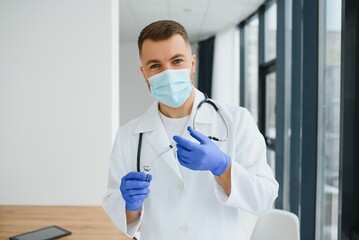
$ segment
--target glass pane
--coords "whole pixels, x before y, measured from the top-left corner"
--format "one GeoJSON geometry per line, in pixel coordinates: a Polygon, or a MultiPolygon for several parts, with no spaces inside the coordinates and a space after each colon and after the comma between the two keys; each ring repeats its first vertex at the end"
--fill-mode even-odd
{"type": "Polygon", "coordinates": [[[244,103],[245,106],[251,113],[257,124],[258,122],[258,25],[259,21],[257,16],[245,26],[245,54],[244,52],[245,57],[244,62],[245,60],[245,67],[244,71],[245,79],[244,86],[245,90],[244,103]]]}
{"type": "Polygon", "coordinates": [[[318,127],[318,202],[318,214],[316,239],[332,240],[337,239],[338,229],[338,207],[339,163],[339,145],[340,123],[340,80],[341,38],[341,0],[323,0],[321,8],[323,13],[321,17],[320,33],[320,41],[321,49],[319,75],[319,104],[318,108],[319,112],[318,127]]]}
{"type": "Polygon", "coordinates": [[[273,173],[275,177],[275,151],[272,150],[267,148],[267,160],[268,164],[271,168],[273,172],[273,173]]]}
{"type": "Polygon", "coordinates": [[[277,23],[277,5],[275,2],[272,6],[265,11],[265,60],[266,62],[275,58],[276,58],[276,43],[277,23]]]}
{"type": "MultiPolygon", "coordinates": [[[[292,4],[292,0],[286,0],[285,3],[285,43],[284,47],[285,57],[285,77],[284,92],[285,96],[284,101],[284,124],[283,128],[284,132],[283,141],[283,161],[284,159],[283,168],[284,170],[282,187],[283,191],[283,209],[291,209],[290,198],[290,178],[291,180],[290,168],[291,160],[290,153],[291,145],[290,147],[291,137],[291,105],[292,101],[291,97],[292,85],[292,11],[293,7],[292,4]]],[[[293,210],[296,208],[292,208],[293,210]]]]}
{"type": "Polygon", "coordinates": [[[266,77],[266,87],[265,92],[266,90],[265,109],[266,113],[265,120],[265,136],[275,140],[276,136],[276,73],[275,72],[268,74],[266,77]]]}

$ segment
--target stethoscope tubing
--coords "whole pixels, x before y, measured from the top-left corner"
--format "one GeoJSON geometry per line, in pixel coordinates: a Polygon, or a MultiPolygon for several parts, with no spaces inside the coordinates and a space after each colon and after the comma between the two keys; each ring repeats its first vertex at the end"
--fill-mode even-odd
{"type": "Polygon", "coordinates": [[[196,130],[195,126],[195,122],[197,115],[197,114],[201,108],[204,103],[207,103],[211,105],[219,115],[221,118],[225,126],[226,130],[226,135],[224,139],[220,139],[216,137],[212,136],[208,136],[208,138],[209,138],[216,141],[220,142],[224,142],[228,139],[229,131],[228,126],[220,110],[215,103],[211,100],[210,100],[206,94],[204,94],[205,98],[205,99],[201,101],[198,105],[194,116],[193,119],[192,125],[194,130],[196,130]]]}

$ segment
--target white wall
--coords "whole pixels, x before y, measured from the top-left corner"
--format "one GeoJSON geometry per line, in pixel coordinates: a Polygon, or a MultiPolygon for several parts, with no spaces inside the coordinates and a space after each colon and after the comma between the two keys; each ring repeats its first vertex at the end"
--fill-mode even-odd
{"type": "Polygon", "coordinates": [[[63,0],[59,1],[45,0],[0,0],[0,204],[69,205],[99,205],[106,190],[108,162],[112,144],[112,137],[118,116],[118,102],[113,102],[117,90],[111,91],[111,84],[116,85],[116,70],[111,64],[117,60],[112,48],[117,44],[111,44],[115,38],[111,30],[118,22],[111,26],[111,5],[117,2],[113,0],[63,0]]]}
{"type": "Polygon", "coordinates": [[[121,43],[120,46],[121,51],[120,52],[120,126],[131,120],[143,114],[151,104],[154,101],[151,95],[144,78],[140,71],[141,63],[139,57],[137,43],[121,43]]]}

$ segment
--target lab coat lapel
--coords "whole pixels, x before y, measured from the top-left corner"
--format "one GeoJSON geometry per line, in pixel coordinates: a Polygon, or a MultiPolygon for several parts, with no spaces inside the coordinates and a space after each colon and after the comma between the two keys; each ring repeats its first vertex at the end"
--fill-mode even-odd
{"type": "MultiPolygon", "coordinates": [[[[153,132],[149,134],[148,140],[155,150],[156,151],[156,155],[162,152],[165,148],[169,146],[170,144],[167,134],[163,125],[160,121],[157,124],[156,128],[153,132]]],[[[169,165],[169,166],[180,179],[182,181],[183,181],[183,177],[179,168],[179,163],[175,157],[175,156],[172,151],[171,149],[168,153],[164,154],[161,158],[155,160],[158,161],[163,161],[167,164],[169,165]]]]}
{"type": "MultiPolygon", "coordinates": [[[[154,158],[167,147],[171,144],[170,143],[165,129],[159,114],[158,106],[158,102],[156,100],[153,104],[143,116],[138,126],[137,127],[135,132],[139,133],[140,132],[144,132],[148,131],[148,137],[143,139],[145,144],[149,144],[153,147],[155,152],[155,156],[151,156],[154,158]]],[[[179,168],[179,164],[173,153],[170,151],[155,161],[164,161],[174,172],[177,177],[183,182],[183,177],[179,168]]],[[[151,161],[155,159],[150,159],[151,161]]]]}

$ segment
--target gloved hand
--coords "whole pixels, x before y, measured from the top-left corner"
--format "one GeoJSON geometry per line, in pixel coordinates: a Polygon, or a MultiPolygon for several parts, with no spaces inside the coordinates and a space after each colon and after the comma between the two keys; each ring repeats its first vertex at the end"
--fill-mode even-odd
{"type": "Polygon", "coordinates": [[[128,174],[123,177],[121,181],[120,190],[122,194],[122,196],[126,203],[126,209],[130,211],[135,211],[141,208],[142,205],[145,199],[146,198],[147,198],[150,191],[149,189],[150,183],[152,179],[152,175],[149,175],[146,181],[146,173],[140,172],[129,172],[128,174]]]}
{"type": "Polygon", "coordinates": [[[179,136],[172,137],[177,144],[177,156],[180,163],[183,166],[193,170],[210,170],[214,175],[218,176],[224,173],[230,163],[230,157],[222,151],[219,148],[214,142],[204,135],[190,127],[187,128],[190,133],[190,135],[199,141],[199,144],[187,140],[179,136]]]}

